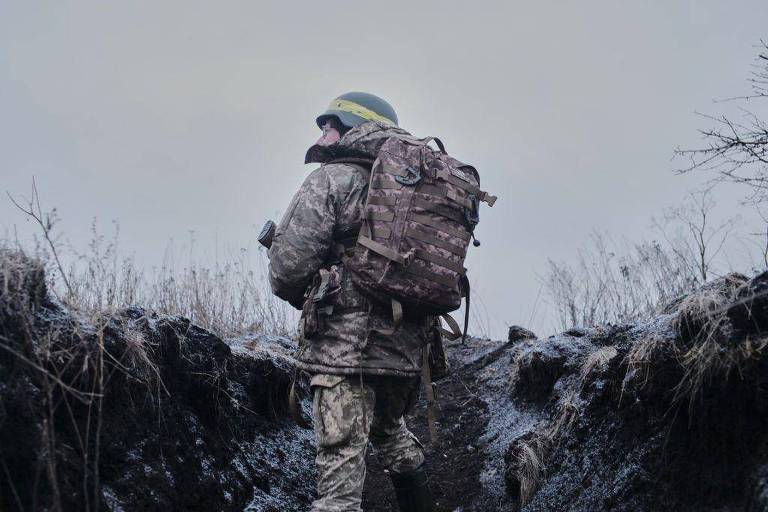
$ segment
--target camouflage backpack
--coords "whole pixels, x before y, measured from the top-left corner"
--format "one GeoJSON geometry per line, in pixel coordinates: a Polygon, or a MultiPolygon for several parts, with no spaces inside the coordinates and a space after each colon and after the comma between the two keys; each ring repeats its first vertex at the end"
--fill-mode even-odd
{"type": "MultiPolygon", "coordinates": [[[[497,198],[479,189],[479,176],[475,168],[449,156],[440,140],[432,137],[421,139],[406,137],[390,137],[381,146],[371,168],[367,198],[363,212],[363,223],[352,255],[345,263],[345,268],[361,292],[379,302],[391,303],[396,327],[400,323],[404,310],[418,314],[443,316],[452,328],[455,340],[459,326],[445,314],[459,308],[463,297],[467,298],[464,332],[467,324],[469,309],[469,284],[463,264],[474,229],[478,222],[480,201],[492,206],[497,198]],[[439,148],[439,152],[428,145],[432,140],[439,148]]],[[[337,159],[353,163],[351,159],[337,159]]]]}

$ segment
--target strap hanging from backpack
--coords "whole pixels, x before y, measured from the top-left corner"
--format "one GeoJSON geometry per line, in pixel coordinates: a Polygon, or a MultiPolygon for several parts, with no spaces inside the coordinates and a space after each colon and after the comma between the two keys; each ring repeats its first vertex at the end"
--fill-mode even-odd
{"type": "Polygon", "coordinates": [[[470,311],[470,284],[469,280],[466,275],[462,275],[461,281],[464,291],[464,297],[466,301],[464,321],[464,326],[462,338],[462,344],[464,344],[466,340],[470,311]]]}
{"type": "Polygon", "coordinates": [[[438,331],[450,341],[454,341],[462,336],[462,332],[460,329],[458,324],[454,318],[447,314],[444,314],[439,317],[443,322],[444,320],[450,329],[451,330],[444,329],[438,321],[438,331]]]}
{"type": "Polygon", "coordinates": [[[465,296],[466,301],[466,305],[464,319],[464,326],[463,330],[460,329],[458,324],[454,318],[447,314],[440,315],[440,319],[446,322],[450,330],[444,328],[439,324],[437,328],[439,332],[449,340],[452,341],[461,338],[463,344],[466,340],[469,318],[470,301],[468,292],[465,296]]]}
{"type": "Polygon", "coordinates": [[[454,318],[447,314],[441,315],[439,318],[445,321],[450,330],[444,329],[438,321],[438,329],[441,334],[451,341],[453,341],[461,337],[463,345],[465,343],[467,334],[470,310],[470,286],[469,279],[463,274],[461,284],[464,294],[463,296],[466,300],[463,331],[460,329],[458,324],[454,318]]]}
{"type": "MultiPolygon", "coordinates": [[[[393,323],[392,328],[381,328],[373,329],[371,330],[385,336],[392,336],[399,328],[402,322],[404,316],[402,303],[393,298],[390,300],[390,304],[392,311],[392,317],[393,323]]],[[[373,306],[371,303],[371,309],[373,306]]]]}
{"type": "Polygon", "coordinates": [[[429,362],[431,344],[427,343],[423,348],[422,359],[422,380],[425,390],[427,402],[427,411],[428,423],[432,445],[437,447],[439,442],[434,409],[436,403],[429,362]]]}

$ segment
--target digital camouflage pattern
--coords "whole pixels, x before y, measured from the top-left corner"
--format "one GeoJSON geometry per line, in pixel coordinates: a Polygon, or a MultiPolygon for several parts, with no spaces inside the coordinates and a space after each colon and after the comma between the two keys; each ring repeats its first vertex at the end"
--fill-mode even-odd
{"type": "MultiPolygon", "coordinates": [[[[296,356],[299,368],[313,373],[412,376],[420,373],[422,352],[429,320],[424,317],[411,318],[407,316],[395,332],[388,334],[394,327],[391,308],[369,302],[353,285],[350,276],[341,263],[340,241],[355,239],[360,229],[367,183],[359,169],[347,163],[324,164],[309,175],[291,202],[275,233],[269,253],[270,283],[275,294],[303,310],[300,327],[300,348],[296,356]],[[322,286],[325,292],[318,298],[318,291],[322,286]]],[[[382,144],[391,136],[410,137],[403,129],[374,122],[367,122],[347,132],[339,142],[329,147],[312,146],[307,154],[306,161],[322,163],[343,156],[374,158],[382,144]]]]}
{"type": "Polygon", "coordinates": [[[391,308],[368,301],[356,288],[342,262],[342,256],[353,246],[361,226],[363,206],[368,184],[361,169],[348,163],[325,163],[338,157],[374,158],[380,146],[392,135],[410,136],[402,129],[371,121],[352,129],[332,146],[314,146],[307,152],[306,161],[324,164],[309,175],[295,196],[275,232],[269,254],[270,282],[274,293],[302,310],[297,367],[313,374],[313,421],[317,440],[318,498],[313,505],[313,512],[358,512],[360,508],[365,472],[365,451],[370,439],[386,467],[404,472],[417,467],[424,461],[421,445],[407,429],[403,416],[417,396],[423,346],[427,342],[426,331],[432,321],[427,317],[405,318],[395,330],[391,308]]]}
{"type": "Polygon", "coordinates": [[[366,472],[365,457],[369,439],[385,468],[395,472],[407,472],[417,468],[425,461],[422,448],[415,436],[407,429],[403,416],[413,403],[418,393],[418,380],[414,378],[384,377],[365,377],[362,382],[356,377],[319,374],[312,378],[314,427],[318,445],[316,461],[318,472],[318,499],[313,503],[312,512],[361,512],[361,499],[366,472]]]}

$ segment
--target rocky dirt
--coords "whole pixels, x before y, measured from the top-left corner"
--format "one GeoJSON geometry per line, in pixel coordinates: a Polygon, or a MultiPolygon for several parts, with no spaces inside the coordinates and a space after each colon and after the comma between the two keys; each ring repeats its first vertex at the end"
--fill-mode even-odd
{"type": "MultiPolygon", "coordinates": [[[[509,341],[471,340],[446,346],[453,372],[437,384],[439,444],[430,444],[424,403],[419,401],[407,422],[424,443],[438,511],[768,511],[768,385],[768,336],[768,273],[751,279],[732,274],[672,303],[657,317],[636,324],[578,329],[544,339],[520,328],[511,329],[509,341]]],[[[314,495],[313,433],[293,426],[285,401],[292,372],[290,340],[259,335],[223,340],[182,318],[161,317],[137,307],[90,317],[68,310],[46,291],[42,269],[28,259],[2,253],[0,269],[0,510],[155,510],[306,511],[314,495]]],[[[371,452],[363,510],[380,512],[396,510],[389,480],[371,452]]]]}

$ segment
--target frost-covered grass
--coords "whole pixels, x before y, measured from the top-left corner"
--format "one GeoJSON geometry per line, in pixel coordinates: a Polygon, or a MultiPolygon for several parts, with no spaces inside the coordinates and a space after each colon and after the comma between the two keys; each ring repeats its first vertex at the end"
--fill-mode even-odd
{"type": "Polygon", "coordinates": [[[558,326],[564,330],[573,327],[587,327],[612,323],[625,323],[649,318],[658,313],[661,307],[678,297],[696,289],[701,283],[700,277],[691,268],[689,260],[673,250],[657,242],[632,244],[617,248],[603,235],[593,234],[590,245],[579,252],[578,264],[572,265],[551,260],[543,281],[546,292],[558,316],[558,326]]]}
{"type": "Polygon", "coordinates": [[[129,306],[139,306],[164,315],[180,315],[224,338],[254,332],[290,336],[295,332],[296,315],[292,308],[272,295],[266,275],[266,257],[261,249],[241,249],[238,253],[212,263],[197,261],[191,249],[185,261],[180,263],[173,256],[172,247],[166,250],[161,267],[149,267],[119,250],[119,225],[115,222],[112,236],[108,238],[98,230],[95,218],[90,227],[91,237],[87,247],[77,247],[67,243],[57,227],[60,219],[55,208],[46,211],[42,206],[34,180],[31,198],[25,201],[10,200],[39,228],[38,235],[31,242],[23,243],[8,233],[0,238],[0,250],[21,252],[42,263],[46,271],[48,289],[70,308],[86,314],[105,313],[129,306]]]}
{"type": "Polygon", "coordinates": [[[20,251],[43,263],[46,270],[48,289],[69,307],[87,314],[112,311],[129,306],[139,306],[164,315],[180,315],[222,337],[230,337],[253,332],[287,336],[293,336],[297,318],[292,308],[271,294],[266,273],[266,258],[263,250],[244,249],[227,259],[209,264],[197,262],[191,257],[180,265],[167,255],[160,267],[147,268],[134,258],[120,253],[118,241],[119,231],[115,228],[114,234],[109,240],[99,233],[94,222],[91,228],[91,241],[84,250],[62,242],[58,238],[52,239],[60,259],[55,258],[51,247],[40,238],[26,245],[8,237],[0,239],[0,249],[20,251]]]}
{"type": "Polygon", "coordinates": [[[717,219],[712,190],[691,193],[675,207],[663,210],[661,218],[651,220],[654,240],[645,241],[626,238],[622,241],[598,231],[593,232],[588,242],[578,249],[576,258],[570,262],[550,259],[542,281],[545,293],[557,317],[558,327],[562,329],[641,321],[659,314],[664,307],[676,298],[689,294],[705,283],[738,269],[744,272],[757,273],[766,269],[768,240],[764,226],[760,232],[747,235],[739,218],[717,219]]]}

